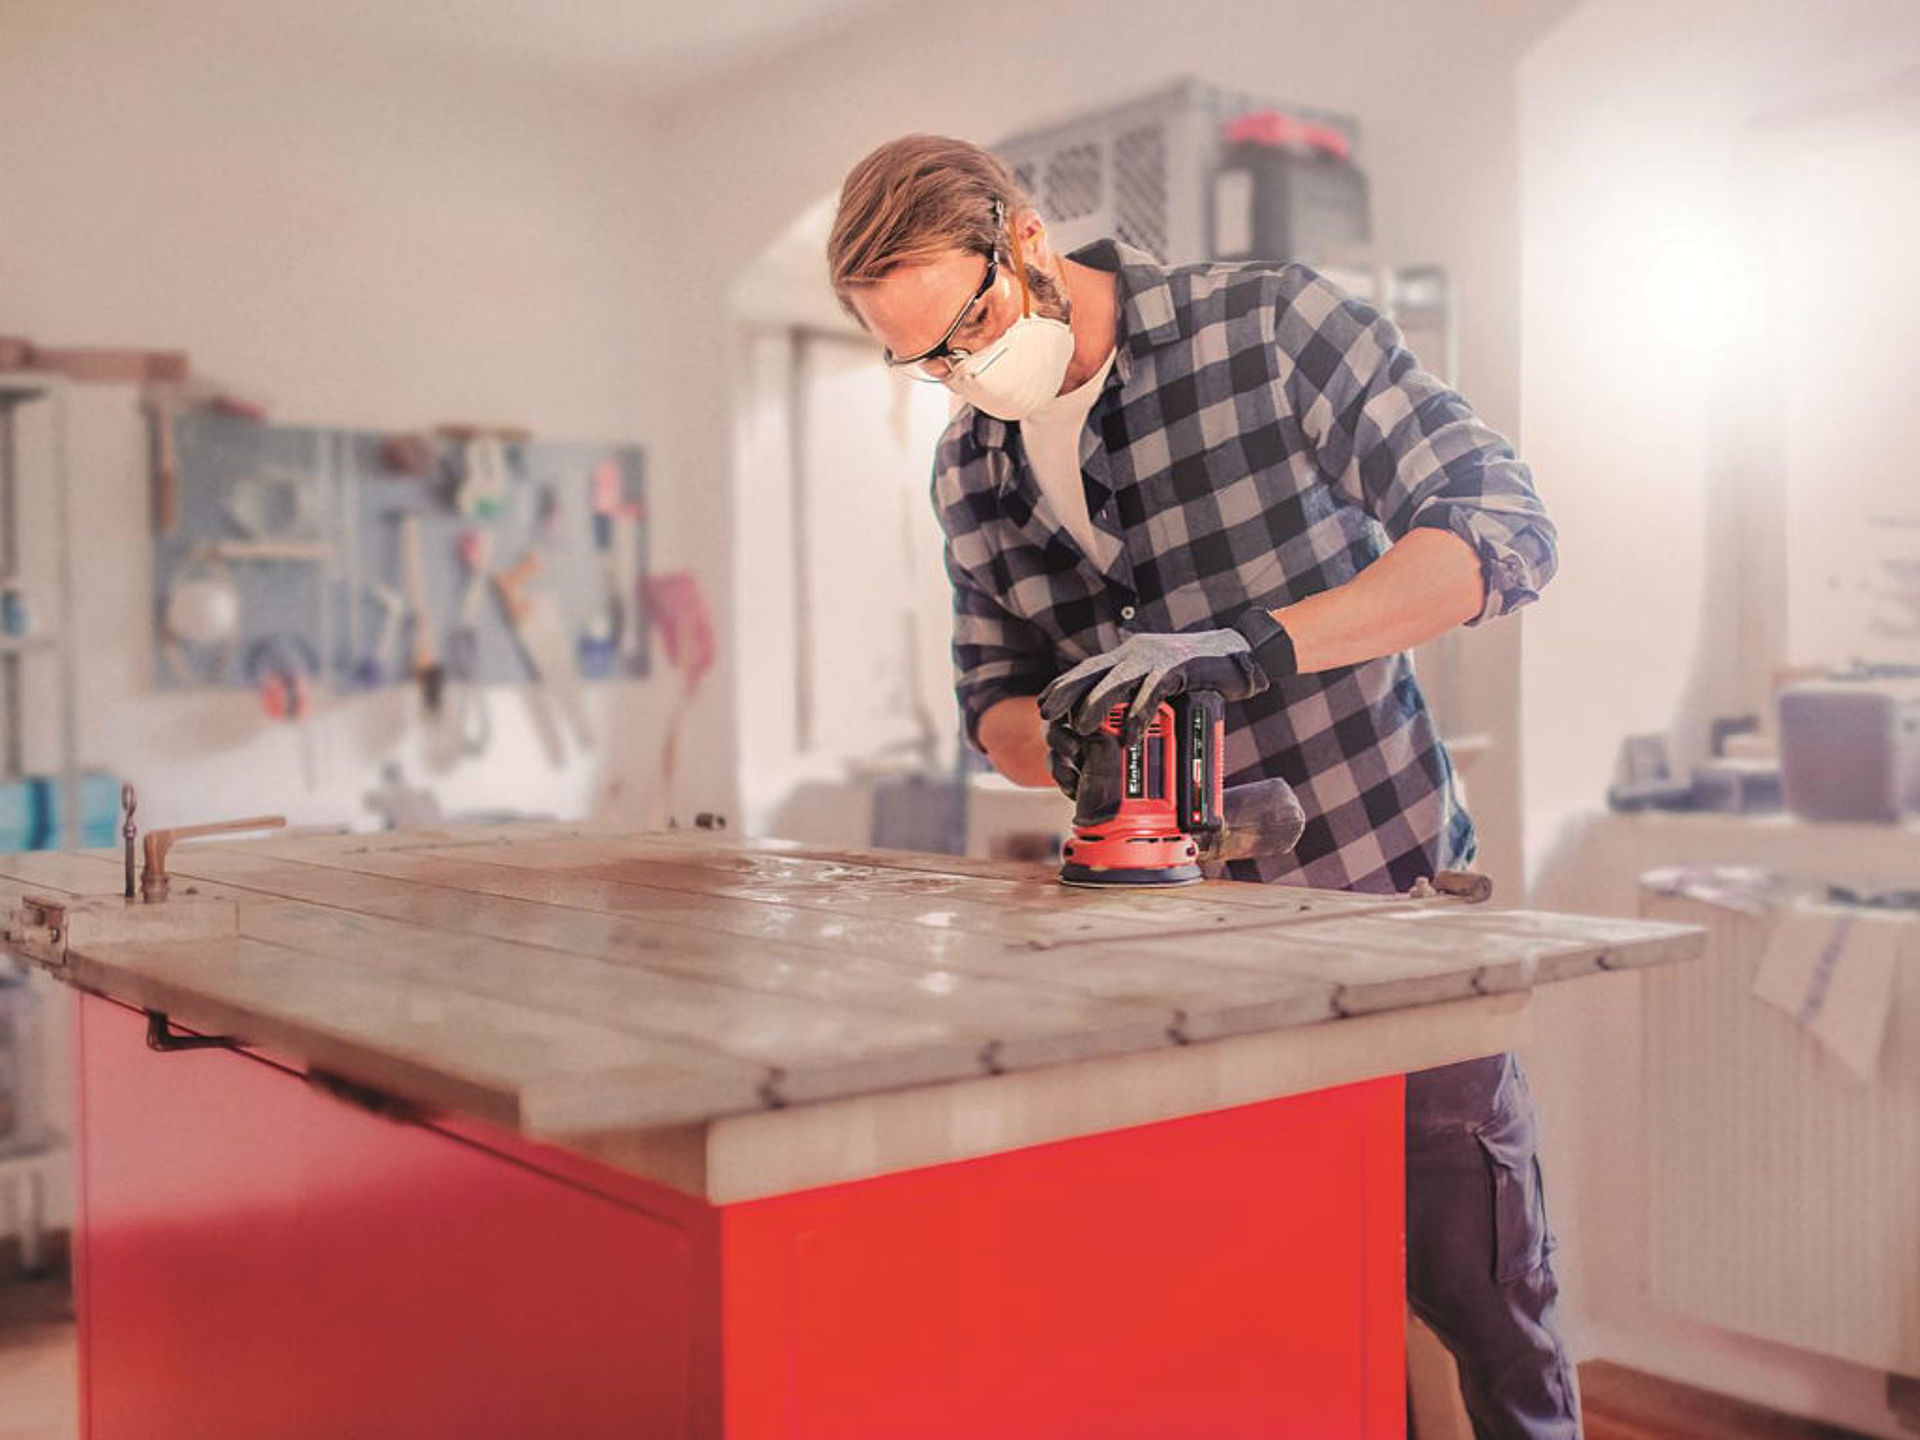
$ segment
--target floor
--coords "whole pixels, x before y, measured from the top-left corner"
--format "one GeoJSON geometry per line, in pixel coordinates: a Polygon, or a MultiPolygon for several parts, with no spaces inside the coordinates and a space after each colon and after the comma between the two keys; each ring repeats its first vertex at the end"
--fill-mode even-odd
{"type": "Polygon", "coordinates": [[[0,1243],[0,1440],[76,1440],[79,1434],[77,1345],[65,1233],[50,1237],[45,1271],[37,1278],[22,1276],[17,1244],[10,1239],[0,1243]]]}
{"type": "Polygon", "coordinates": [[[1591,1361],[1579,1366],[1587,1440],[1870,1440],[1857,1432],[1789,1417],[1721,1395],[1649,1375],[1605,1361],[1591,1361]]]}
{"type": "Polygon", "coordinates": [[[0,1331],[0,1440],[77,1440],[79,1433],[77,1355],[73,1325],[65,1324],[22,1326],[0,1331]]]}
{"type": "MultiPolygon", "coordinates": [[[[1586,1391],[1588,1440],[1866,1440],[1849,1432],[1790,1419],[1598,1361],[1581,1366],[1583,1387],[1586,1391]]],[[[71,1319],[58,1317],[63,1289],[21,1297],[33,1287],[9,1281],[0,1290],[0,1440],[78,1440],[77,1336],[71,1319]]]]}

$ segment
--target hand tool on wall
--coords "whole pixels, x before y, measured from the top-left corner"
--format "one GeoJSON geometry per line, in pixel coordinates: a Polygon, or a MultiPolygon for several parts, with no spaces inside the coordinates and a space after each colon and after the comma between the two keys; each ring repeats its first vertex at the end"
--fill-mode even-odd
{"type": "Polygon", "coordinates": [[[376,640],[372,649],[355,664],[354,677],[357,683],[370,689],[381,686],[397,675],[400,626],[406,609],[403,597],[389,586],[377,584],[368,588],[368,593],[380,608],[381,618],[376,640]]]}
{"type": "Polygon", "coordinates": [[[439,659],[435,632],[428,601],[418,517],[408,512],[400,518],[404,574],[413,625],[412,671],[429,715],[439,715],[445,675],[439,659]]]}
{"type": "Polygon", "coordinates": [[[277,632],[259,638],[248,647],[244,666],[247,679],[259,689],[263,711],[270,720],[293,722],[304,720],[311,711],[312,698],[310,681],[321,672],[318,658],[311,644],[303,636],[290,632],[277,632]]]}
{"type": "Polygon", "coordinates": [[[1099,731],[1088,739],[1077,791],[1073,835],[1063,846],[1062,882],[1092,887],[1187,885],[1202,878],[1200,863],[1290,852],[1304,830],[1305,818],[1297,797],[1284,780],[1269,779],[1228,790],[1223,786],[1224,702],[1216,692],[1195,690],[1162,705],[1141,736],[1130,745],[1122,741],[1127,705],[1115,705],[1099,731]]]}
{"type": "Polygon", "coordinates": [[[481,604],[484,598],[488,567],[491,562],[494,541],[493,532],[485,528],[471,528],[461,531],[457,543],[457,549],[466,578],[458,620],[458,629],[472,631],[477,628],[481,604]]]}
{"type": "Polygon", "coordinates": [[[203,671],[190,660],[187,647],[215,650],[212,674],[223,674],[240,631],[241,595],[228,564],[215,548],[201,547],[188,554],[169,582],[162,622],[161,655],[179,681],[191,683],[201,678],[203,671]]]}
{"type": "Polygon", "coordinates": [[[639,601],[640,573],[639,521],[636,515],[624,513],[611,517],[610,584],[619,612],[617,652],[619,672],[630,675],[638,670],[641,658],[642,620],[639,601]]]}
{"type": "Polygon", "coordinates": [[[562,505],[558,487],[550,483],[539,486],[536,505],[534,545],[538,547],[550,547],[561,538],[562,505]]]}
{"type": "MultiPolygon", "coordinates": [[[[532,546],[514,566],[493,575],[493,584],[540,691],[549,692],[582,748],[590,748],[593,743],[571,641],[552,595],[533,585],[541,566],[540,551],[532,546]]],[[[552,735],[548,751],[558,764],[558,734],[552,735]]]]}
{"type": "MultiPolygon", "coordinates": [[[[122,378],[144,379],[141,404],[148,421],[153,524],[158,535],[175,535],[179,524],[181,472],[176,425],[183,412],[204,407],[226,416],[264,422],[268,413],[262,404],[235,395],[209,381],[190,375],[184,355],[137,361],[122,378]]],[[[46,368],[36,360],[36,368],[46,368]]]]}
{"type": "Polygon", "coordinates": [[[496,436],[471,433],[457,434],[444,427],[440,433],[460,440],[462,459],[461,477],[454,491],[455,506],[463,516],[473,519],[491,519],[502,513],[508,501],[509,475],[504,443],[496,436]]]}
{"type": "Polygon", "coordinates": [[[484,751],[491,736],[489,705],[479,677],[478,623],[486,591],[487,568],[491,560],[493,537],[490,530],[476,528],[463,531],[458,539],[458,551],[467,579],[455,626],[446,638],[446,669],[451,685],[447,706],[451,713],[448,739],[451,755],[476,756],[484,751]]]}
{"type": "Polygon", "coordinates": [[[248,649],[244,666],[249,680],[258,686],[262,708],[269,720],[288,723],[295,728],[300,749],[302,777],[307,790],[316,788],[317,774],[313,727],[309,723],[314,709],[316,685],[324,678],[318,654],[309,639],[295,632],[276,632],[256,640],[248,649]]]}
{"type": "Polygon", "coordinates": [[[639,666],[643,629],[640,608],[640,521],[644,510],[641,502],[628,493],[627,474],[620,463],[609,458],[596,466],[592,482],[595,544],[606,571],[614,640],[616,673],[634,674],[639,666]]]}

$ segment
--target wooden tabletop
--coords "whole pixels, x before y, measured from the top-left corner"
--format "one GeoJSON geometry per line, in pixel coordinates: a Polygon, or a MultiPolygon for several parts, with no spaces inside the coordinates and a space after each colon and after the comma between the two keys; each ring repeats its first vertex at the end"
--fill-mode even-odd
{"type": "MultiPolygon", "coordinates": [[[[1048,867],[886,851],[824,851],[689,832],[616,836],[563,825],[184,843],[172,852],[173,898],[159,906],[124,906],[105,940],[75,920],[65,957],[46,966],[78,986],[412,1101],[545,1137],[656,1129],[729,1115],[1180,1046],[1483,995],[1698,954],[1700,932],[1684,926],[1221,882],[1163,891],[1063,888],[1048,867]],[[224,898],[235,902],[233,933],[173,938],[163,910],[224,898]]],[[[0,905],[11,914],[25,896],[119,896],[122,869],[114,851],[0,855],[0,905]]]]}

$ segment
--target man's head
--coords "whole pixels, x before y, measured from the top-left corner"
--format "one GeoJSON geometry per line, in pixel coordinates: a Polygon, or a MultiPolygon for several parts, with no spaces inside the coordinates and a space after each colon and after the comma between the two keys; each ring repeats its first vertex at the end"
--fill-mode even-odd
{"type": "MultiPolygon", "coordinates": [[[[890,142],[860,161],[846,179],[828,245],[831,283],[842,306],[886,347],[890,362],[905,363],[927,378],[955,381],[956,390],[970,398],[964,356],[980,357],[1027,315],[1070,326],[1072,309],[1059,258],[1048,246],[1044,223],[1005,165],[990,153],[963,141],[916,134],[890,142]]],[[[1039,338],[1048,355],[1039,375],[1049,373],[1061,337],[1041,327],[1039,338]]],[[[1010,373],[1029,357],[1026,350],[1003,370],[1010,373]]]]}

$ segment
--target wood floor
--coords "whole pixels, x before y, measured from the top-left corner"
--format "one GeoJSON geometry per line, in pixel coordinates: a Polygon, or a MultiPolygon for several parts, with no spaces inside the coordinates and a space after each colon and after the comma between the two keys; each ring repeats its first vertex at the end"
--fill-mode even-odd
{"type": "Polygon", "coordinates": [[[1722,1395],[1656,1377],[1605,1361],[1591,1361],[1580,1367],[1586,1440],[1865,1440],[1858,1432],[1792,1418],[1722,1395]]]}
{"type": "Polygon", "coordinates": [[[0,1331],[0,1440],[76,1440],[79,1434],[77,1348],[72,1324],[22,1326],[0,1331]]]}
{"type": "MultiPolygon", "coordinates": [[[[1786,1417],[1730,1398],[1656,1378],[1602,1360],[1581,1366],[1587,1440],[1862,1440],[1858,1433],[1786,1417]]],[[[64,1284],[54,1281],[0,1283],[0,1440],[78,1440],[76,1337],[64,1284]]]]}

